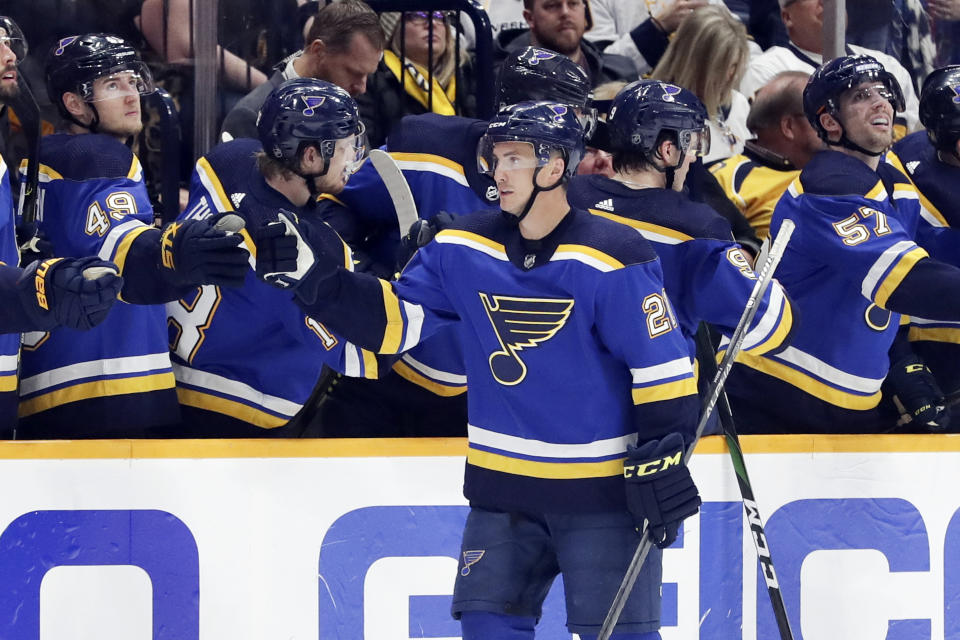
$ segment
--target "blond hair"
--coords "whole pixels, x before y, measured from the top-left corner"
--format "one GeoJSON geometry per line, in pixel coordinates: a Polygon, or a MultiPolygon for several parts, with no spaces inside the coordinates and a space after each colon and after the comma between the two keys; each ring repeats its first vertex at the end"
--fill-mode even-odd
{"type": "Polygon", "coordinates": [[[692,91],[704,104],[711,117],[717,116],[721,107],[729,106],[732,99],[732,90],[739,85],[747,65],[749,53],[746,27],[723,6],[711,5],[697,9],[685,19],[675,34],[659,63],[651,73],[652,78],[675,84],[692,91]],[[736,67],[731,77],[729,70],[736,67]]]}
{"type": "MultiPolygon", "coordinates": [[[[446,46],[443,53],[438,56],[434,55],[433,68],[428,70],[445,90],[455,72],[456,61],[455,57],[456,35],[451,25],[445,22],[444,27],[446,31],[446,46]]],[[[401,30],[403,26],[400,12],[382,12],[380,16],[380,22],[388,42],[388,47],[399,57],[403,58],[400,48],[401,42],[401,30]]],[[[461,51],[461,65],[465,62],[466,55],[461,51]]]]}

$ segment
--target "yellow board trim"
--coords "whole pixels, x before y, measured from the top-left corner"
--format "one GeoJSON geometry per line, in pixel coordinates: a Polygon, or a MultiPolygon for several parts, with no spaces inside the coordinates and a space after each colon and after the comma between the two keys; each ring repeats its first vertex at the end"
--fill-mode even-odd
{"type": "Polygon", "coordinates": [[[865,396],[839,390],[806,374],[781,363],[767,358],[755,356],[741,351],[735,360],[749,367],[788,383],[798,388],[802,391],[832,405],[851,410],[867,410],[875,408],[879,403],[881,396],[881,391],[865,396]]]}
{"type": "Polygon", "coordinates": [[[500,472],[530,477],[546,479],[579,479],[621,476],[623,472],[623,463],[626,457],[595,463],[551,463],[517,459],[485,451],[470,448],[467,454],[467,462],[475,466],[500,472]]]}
{"type": "Polygon", "coordinates": [[[396,353],[401,349],[405,328],[405,324],[401,315],[399,299],[394,293],[390,283],[381,279],[379,280],[382,290],[386,323],[383,341],[378,352],[391,354],[396,353]]]}
{"type": "Polygon", "coordinates": [[[21,418],[73,402],[102,397],[148,392],[174,388],[175,380],[172,372],[161,373],[120,379],[109,379],[82,383],[43,394],[19,403],[18,414],[21,418]]]}
{"type": "Polygon", "coordinates": [[[908,337],[910,341],[930,341],[944,343],[960,344],[960,328],[932,327],[923,327],[911,326],[908,332],[908,337]]]}
{"type": "Polygon", "coordinates": [[[465,177],[465,173],[462,165],[451,160],[438,155],[423,153],[401,152],[390,152],[391,157],[398,162],[412,162],[438,164],[448,168],[465,177]]]}
{"type": "Polygon", "coordinates": [[[659,385],[632,389],[632,398],[635,405],[647,404],[653,402],[669,400],[692,395],[697,395],[697,385],[695,377],[690,377],[659,385]]]}
{"type": "Polygon", "coordinates": [[[467,391],[467,385],[455,386],[445,385],[427,378],[400,360],[393,365],[393,370],[402,378],[427,390],[439,396],[446,397],[452,397],[461,395],[467,391]]]}
{"type": "Polygon", "coordinates": [[[879,306],[885,308],[889,297],[919,260],[929,257],[927,251],[917,246],[901,256],[893,268],[889,270],[888,274],[882,281],[876,291],[877,291],[873,301],[879,306]]]}
{"type": "Polygon", "coordinates": [[[779,327],[767,340],[752,348],[744,351],[747,353],[755,355],[761,355],[780,347],[791,331],[793,324],[792,307],[788,299],[784,296],[783,312],[779,327]]]}
{"type": "Polygon", "coordinates": [[[572,244],[562,244],[557,247],[555,253],[567,252],[578,253],[585,255],[602,262],[615,269],[621,269],[625,265],[611,256],[596,249],[584,245],[572,244]]]}
{"type": "Polygon", "coordinates": [[[270,429],[281,427],[287,424],[288,420],[283,419],[239,402],[189,389],[178,387],[176,391],[180,404],[226,415],[261,428],[270,429]]]}
{"type": "Polygon", "coordinates": [[[0,376],[0,392],[12,392],[17,390],[18,382],[18,378],[16,374],[10,375],[0,376]]]}
{"type": "Polygon", "coordinates": [[[639,230],[646,230],[661,235],[673,238],[685,242],[695,239],[693,237],[673,229],[666,227],[646,222],[636,220],[626,217],[595,209],[587,209],[591,214],[611,220],[639,230]]]}

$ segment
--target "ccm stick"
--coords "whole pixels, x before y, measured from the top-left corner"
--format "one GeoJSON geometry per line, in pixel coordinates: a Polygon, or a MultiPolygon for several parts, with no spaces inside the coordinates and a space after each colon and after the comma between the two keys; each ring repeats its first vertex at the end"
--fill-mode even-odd
{"type": "MultiPolygon", "coordinates": [[[[757,311],[757,307],[772,279],[773,274],[782,257],[795,226],[790,219],[783,221],[758,277],[739,322],[732,336],[726,352],[711,383],[696,431],[695,438],[685,453],[684,461],[686,465],[702,435],[745,337],[749,326],[757,311]]],[[[640,541],[598,635],[598,640],[609,640],[611,635],[653,543],[649,536],[648,529],[645,525],[640,534],[640,541]]]]}

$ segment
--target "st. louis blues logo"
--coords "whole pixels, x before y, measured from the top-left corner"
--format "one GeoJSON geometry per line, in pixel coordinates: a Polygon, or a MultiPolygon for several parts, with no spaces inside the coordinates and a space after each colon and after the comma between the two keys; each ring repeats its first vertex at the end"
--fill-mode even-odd
{"type": "Polygon", "coordinates": [[[562,118],[567,114],[568,110],[567,106],[557,105],[551,105],[551,109],[554,113],[553,119],[557,123],[562,123],[564,119],[562,118]]]}
{"type": "Polygon", "coordinates": [[[532,67],[538,65],[541,60],[549,60],[555,58],[557,54],[547,51],[539,49],[531,49],[525,57],[525,61],[529,63],[532,67]]]}
{"type": "Polygon", "coordinates": [[[469,550],[467,551],[463,551],[463,567],[460,572],[463,577],[468,576],[471,571],[471,566],[477,563],[485,554],[485,550],[469,550]]]}
{"type": "Polygon", "coordinates": [[[306,116],[311,117],[315,115],[315,110],[322,105],[325,100],[325,96],[303,96],[306,107],[302,113],[306,116]]]}
{"type": "Polygon", "coordinates": [[[674,85],[665,83],[662,85],[664,90],[664,94],[661,98],[666,102],[674,102],[676,97],[681,91],[681,87],[674,85]]]}
{"type": "Polygon", "coordinates": [[[573,299],[544,299],[489,295],[481,292],[479,296],[493,328],[501,348],[490,355],[488,361],[493,376],[500,383],[507,386],[516,385],[523,381],[527,373],[526,364],[519,358],[519,352],[526,348],[533,348],[555,336],[569,319],[574,303],[573,299]]]}
{"type": "Polygon", "coordinates": [[[951,88],[955,94],[952,99],[953,103],[960,104],[960,84],[956,85],[951,85],[951,88]]]}
{"type": "Polygon", "coordinates": [[[58,43],[58,47],[53,54],[56,56],[61,56],[64,52],[65,48],[77,40],[80,36],[72,36],[61,39],[58,43]]]}

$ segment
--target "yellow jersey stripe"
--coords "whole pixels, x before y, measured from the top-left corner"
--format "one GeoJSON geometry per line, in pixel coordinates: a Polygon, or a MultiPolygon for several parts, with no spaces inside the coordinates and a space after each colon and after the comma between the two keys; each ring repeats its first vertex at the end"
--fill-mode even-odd
{"type": "Polygon", "coordinates": [[[178,387],[177,391],[178,399],[181,404],[226,415],[250,424],[266,429],[271,429],[283,426],[288,423],[285,419],[236,401],[212,395],[205,394],[195,390],[178,387]]]}
{"type": "Polygon", "coordinates": [[[766,353],[780,347],[791,331],[793,324],[792,307],[786,297],[784,297],[783,311],[779,326],[776,331],[772,334],[764,341],[752,348],[744,351],[751,354],[758,355],[766,353]]]}
{"type": "Polygon", "coordinates": [[[590,213],[631,227],[636,229],[649,231],[661,235],[676,239],[685,242],[695,239],[693,237],[683,233],[674,229],[617,215],[607,212],[595,209],[588,209],[590,213]]]}
{"type": "Polygon", "coordinates": [[[920,247],[916,247],[902,255],[880,283],[876,290],[877,292],[874,300],[877,305],[886,309],[886,304],[890,296],[897,287],[919,260],[928,257],[928,253],[920,247]]]}
{"type": "Polygon", "coordinates": [[[840,390],[797,370],[771,359],[752,355],[741,351],[737,356],[736,360],[744,365],[786,382],[819,399],[842,408],[854,410],[868,410],[877,406],[880,400],[881,395],[880,391],[867,395],[860,395],[840,390]]]}
{"type": "Polygon", "coordinates": [[[868,199],[877,200],[882,200],[887,197],[887,193],[882,181],[878,180],[874,187],[867,192],[864,197],[868,199]]]}
{"type": "Polygon", "coordinates": [[[133,156],[132,160],[131,165],[128,171],[127,178],[132,180],[137,178],[141,171],[141,165],[137,157],[133,156]]]}
{"type": "Polygon", "coordinates": [[[208,186],[213,188],[221,206],[224,211],[232,211],[234,208],[230,199],[226,193],[218,177],[206,158],[202,157],[197,162],[198,167],[202,170],[202,175],[210,182],[208,186]]]}
{"type": "Polygon", "coordinates": [[[619,269],[624,267],[623,263],[609,255],[596,249],[584,245],[566,244],[559,244],[554,255],[566,253],[579,254],[600,262],[614,269],[619,269]]]}
{"type": "Polygon", "coordinates": [[[495,242],[481,235],[466,231],[450,229],[440,231],[437,235],[438,239],[444,236],[449,236],[456,237],[471,241],[485,246],[506,256],[506,251],[504,245],[495,242]]]}
{"type": "Polygon", "coordinates": [[[126,259],[131,246],[138,236],[154,228],[150,226],[144,225],[135,228],[125,235],[119,243],[112,259],[113,262],[119,266],[121,276],[123,275],[126,259]]]}
{"type": "Polygon", "coordinates": [[[909,341],[930,341],[956,344],[960,344],[960,328],[932,327],[923,327],[911,326],[908,332],[909,341]]]}
{"type": "Polygon", "coordinates": [[[79,384],[52,391],[21,402],[18,411],[20,417],[28,416],[73,402],[94,398],[148,392],[174,388],[175,380],[172,372],[117,379],[98,380],[79,384]]]}
{"type": "Polygon", "coordinates": [[[637,405],[679,398],[697,394],[697,386],[695,377],[690,377],[662,384],[632,389],[633,404],[637,405]]]}
{"type": "Polygon", "coordinates": [[[467,454],[467,462],[475,466],[500,472],[530,477],[549,479],[576,479],[610,477],[622,475],[625,457],[606,461],[589,463],[549,462],[534,461],[514,458],[471,448],[467,454]]]}
{"type": "Polygon", "coordinates": [[[316,201],[318,202],[324,200],[329,200],[334,202],[342,206],[346,206],[342,201],[333,195],[325,193],[322,193],[317,196],[316,201]]]}
{"type": "MultiPolygon", "coordinates": [[[[41,181],[59,180],[64,179],[62,175],[51,167],[41,163],[39,166],[38,171],[40,175],[45,177],[47,179],[41,181]]],[[[25,159],[21,164],[21,171],[25,170],[27,161],[25,159]]]]}
{"type": "Polygon", "coordinates": [[[377,379],[379,376],[379,367],[376,355],[369,351],[364,349],[360,349],[364,366],[364,378],[369,379],[377,379]]]}
{"type": "Polygon", "coordinates": [[[401,361],[394,363],[393,369],[400,377],[429,391],[441,397],[451,397],[464,394],[467,389],[466,385],[460,386],[454,386],[448,385],[429,379],[406,364],[401,361]]]}
{"type": "Polygon", "coordinates": [[[461,175],[466,176],[462,165],[442,156],[424,153],[400,152],[390,152],[391,157],[398,162],[421,162],[441,165],[461,175]]]}
{"type": "Polygon", "coordinates": [[[16,374],[0,376],[0,392],[11,392],[17,390],[17,384],[18,378],[16,374]]]}
{"type": "Polygon", "coordinates": [[[394,293],[390,284],[383,279],[379,280],[382,290],[386,323],[383,340],[378,353],[396,353],[401,349],[405,328],[400,309],[399,299],[394,293]]]}
{"type": "Polygon", "coordinates": [[[239,232],[243,239],[246,247],[249,249],[250,254],[254,261],[256,260],[257,252],[257,248],[255,243],[252,237],[249,232],[246,228],[242,228],[239,232]]]}

